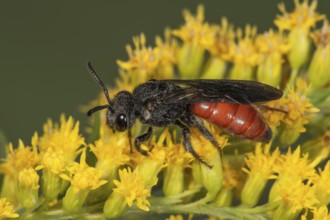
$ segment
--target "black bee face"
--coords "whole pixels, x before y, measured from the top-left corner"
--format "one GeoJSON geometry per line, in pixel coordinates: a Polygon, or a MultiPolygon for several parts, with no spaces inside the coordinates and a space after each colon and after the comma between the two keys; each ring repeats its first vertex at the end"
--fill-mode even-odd
{"type": "Polygon", "coordinates": [[[108,109],[107,114],[107,122],[108,126],[117,131],[124,131],[131,127],[134,124],[136,117],[134,114],[134,103],[133,99],[132,94],[126,91],[121,91],[114,97],[113,102],[112,109],[108,109]]]}

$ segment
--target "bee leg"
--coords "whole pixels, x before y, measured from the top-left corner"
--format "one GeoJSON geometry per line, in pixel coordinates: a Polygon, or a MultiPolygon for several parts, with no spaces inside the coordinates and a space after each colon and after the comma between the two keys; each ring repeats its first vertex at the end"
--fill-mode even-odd
{"type": "Polygon", "coordinates": [[[183,139],[183,144],[186,150],[187,151],[193,155],[195,159],[196,159],[201,163],[205,165],[210,168],[214,167],[211,165],[210,165],[202,159],[201,158],[195,151],[192,146],[190,140],[190,131],[188,127],[181,123],[181,122],[177,120],[175,123],[176,124],[181,128],[183,139]]]}
{"type": "Polygon", "coordinates": [[[189,121],[191,123],[189,123],[190,125],[195,127],[201,132],[204,137],[208,140],[217,148],[220,153],[222,150],[219,144],[216,140],[213,135],[202,123],[199,119],[193,116],[192,116],[189,121]]]}
{"type": "Polygon", "coordinates": [[[142,143],[150,138],[152,134],[152,127],[149,127],[147,133],[141,135],[135,138],[135,146],[138,152],[139,152],[144,155],[148,155],[147,154],[148,151],[142,149],[141,147],[141,143],[142,143]]]}
{"type": "Polygon", "coordinates": [[[128,129],[128,137],[130,148],[130,152],[132,155],[133,151],[132,142],[132,138],[131,129],[128,129]]]}

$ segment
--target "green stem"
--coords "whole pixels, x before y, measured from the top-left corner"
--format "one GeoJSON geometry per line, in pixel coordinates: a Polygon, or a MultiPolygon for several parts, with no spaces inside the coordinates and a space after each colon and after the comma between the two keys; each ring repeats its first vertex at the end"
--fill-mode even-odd
{"type": "Polygon", "coordinates": [[[264,205],[253,208],[242,208],[224,207],[220,207],[212,204],[198,205],[197,204],[193,207],[189,205],[185,205],[163,206],[159,206],[151,205],[151,211],[158,213],[180,213],[199,214],[203,214],[211,216],[219,217],[225,219],[261,219],[270,219],[270,216],[265,213],[275,209],[278,205],[277,203],[269,204],[264,205]]]}

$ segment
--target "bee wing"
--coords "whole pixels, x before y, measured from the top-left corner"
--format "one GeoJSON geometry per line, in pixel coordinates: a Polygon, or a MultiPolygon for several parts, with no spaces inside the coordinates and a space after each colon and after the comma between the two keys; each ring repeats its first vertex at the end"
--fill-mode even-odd
{"type": "Polygon", "coordinates": [[[279,90],[271,86],[258,82],[254,81],[240,80],[161,80],[163,81],[181,87],[181,90],[171,93],[166,96],[162,100],[164,104],[186,104],[198,102],[226,102],[247,104],[252,103],[265,102],[278,99],[282,97],[282,91],[279,90]]]}

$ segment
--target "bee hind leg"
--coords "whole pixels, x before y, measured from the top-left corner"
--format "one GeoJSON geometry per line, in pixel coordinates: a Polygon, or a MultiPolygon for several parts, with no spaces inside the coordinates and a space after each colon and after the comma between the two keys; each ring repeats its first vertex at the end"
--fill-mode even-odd
{"type": "Polygon", "coordinates": [[[213,166],[209,164],[200,157],[193,148],[193,147],[190,141],[190,131],[188,127],[179,121],[178,120],[174,123],[176,124],[181,128],[183,139],[183,143],[184,147],[186,150],[187,151],[193,155],[195,159],[196,159],[201,163],[205,165],[210,168],[214,167],[213,166]]]}

